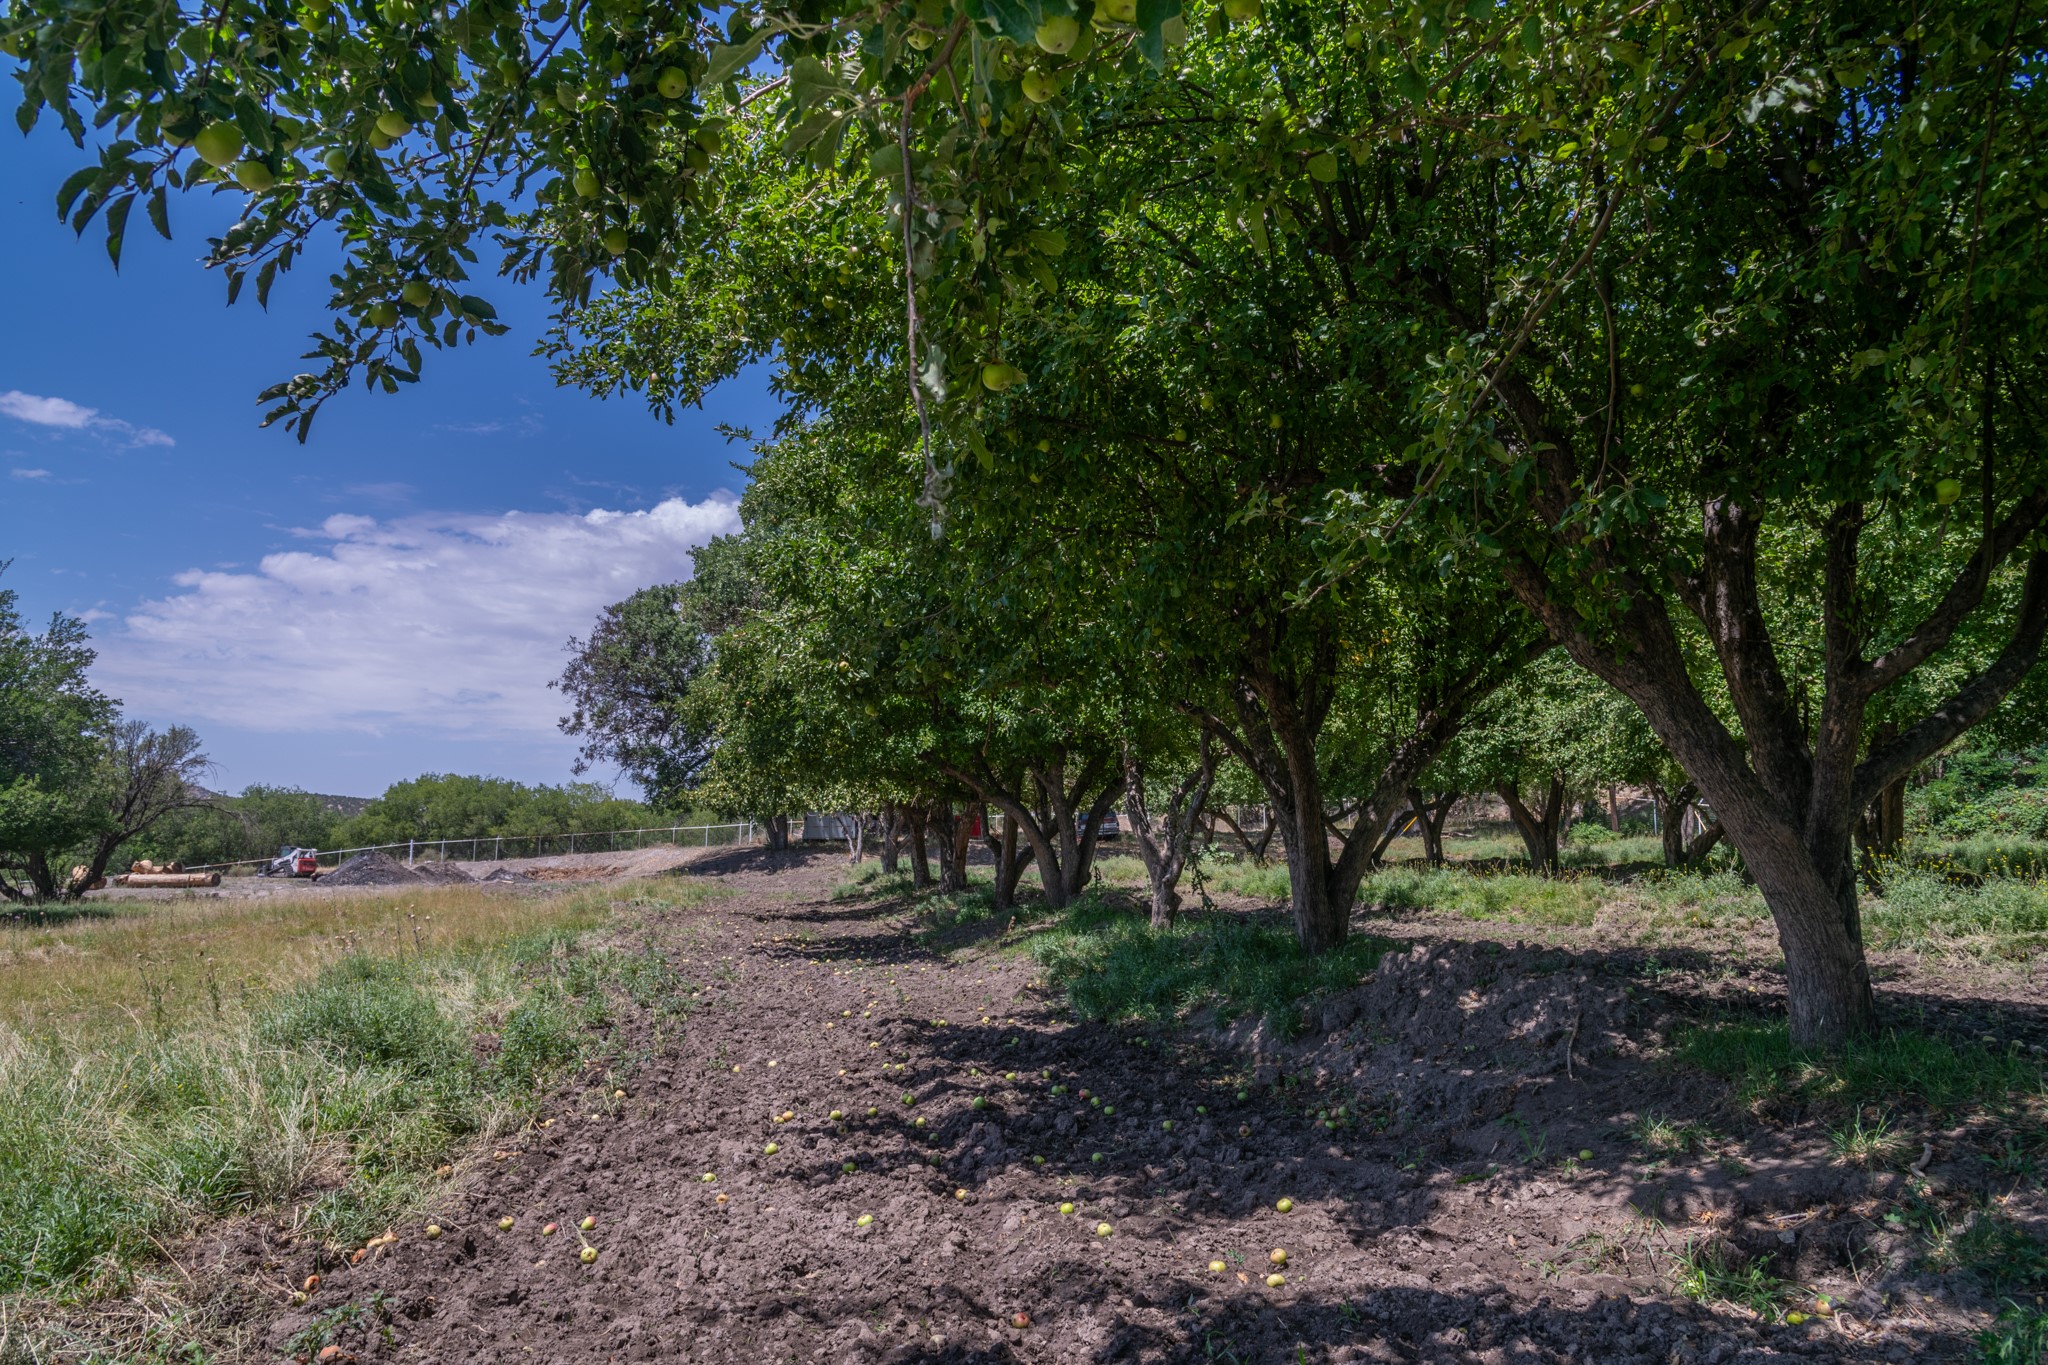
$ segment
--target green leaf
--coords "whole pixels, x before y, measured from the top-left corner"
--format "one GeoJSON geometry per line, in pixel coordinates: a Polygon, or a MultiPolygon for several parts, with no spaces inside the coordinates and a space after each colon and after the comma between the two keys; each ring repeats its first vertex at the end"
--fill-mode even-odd
{"type": "Polygon", "coordinates": [[[147,212],[150,223],[163,239],[170,240],[172,236],[168,221],[167,198],[167,187],[159,183],[153,188],[147,203],[147,212]]]}
{"type": "Polygon", "coordinates": [[[1019,44],[1032,44],[1035,40],[1035,33],[1043,18],[1037,0],[969,0],[968,11],[971,16],[992,27],[1003,36],[1019,44]]]}
{"type": "Polygon", "coordinates": [[[1181,0],[1139,0],[1136,13],[1138,32],[1138,50],[1155,73],[1164,70],[1167,43],[1166,26],[1168,22],[1182,15],[1181,0]]]}
{"type": "Polygon", "coordinates": [[[788,134],[783,143],[783,149],[786,154],[794,155],[802,151],[849,117],[849,111],[840,109],[825,109],[814,112],[788,134]]]}
{"type": "Polygon", "coordinates": [[[74,203],[100,172],[99,166],[85,166],[67,178],[60,189],[57,198],[59,220],[69,217],[74,203]]]}
{"type": "Polygon", "coordinates": [[[248,144],[258,152],[267,153],[273,150],[273,130],[271,122],[263,107],[247,94],[238,94],[234,101],[234,122],[248,144]]]}
{"type": "Polygon", "coordinates": [[[126,222],[136,197],[136,193],[130,192],[111,201],[106,208],[107,238],[107,250],[114,268],[118,271],[125,234],[126,222]]]}
{"type": "Polygon", "coordinates": [[[742,43],[712,45],[707,52],[707,69],[699,85],[716,86],[733,78],[759,56],[768,33],[763,29],[742,43]]]}

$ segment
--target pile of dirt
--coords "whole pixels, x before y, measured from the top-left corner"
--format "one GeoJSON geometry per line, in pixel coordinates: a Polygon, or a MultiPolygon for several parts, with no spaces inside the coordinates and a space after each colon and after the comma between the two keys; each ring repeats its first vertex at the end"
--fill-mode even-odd
{"type": "Polygon", "coordinates": [[[528,882],[533,879],[525,873],[508,867],[501,866],[493,870],[478,880],[487,883],[519,883],[528,882]]]}
{"type": "Polygon", "coordinates": [[[543,866],[534,868],[529,875],[531,879],[545,881],[570,881],[607,879],[621,875],[625,869],[614,865],[577,865],[573,866],[543,866]]]}
{"type": "Polygon", "coordinates": [[[318,884],[325,886],[380,886],[417,884],[420,878],[397,860],[382,852],[367,852],[350,858],[333,871],[322,875],[318,884]]]}
{"type": "Polygon", "coordinates": [[[416,877],[424,881],[448,884],[470,884],[477,880],[456,863],[429,861],[416,864],[411,870],[416,877]]]}
{"type": "Polygon", "coordinates": [[[1265,1070],[1308,1069],[1366,1091],[1410,1114],[1439,1113],[1483,1121],[1507,1114],[1533,1085],[1596,1074],[1603,1060],[1625,1046],[1634,1007],[1624,981],[1561,950],[1484,942],[1447,942],[1389,953],[1363,985],[1323,1001],[1309,1020],[1311,1038],[1290,1048],[1282,1047],[1268,1024],[1239,1025],[1234,1041],[1250,1050],[1265,1070]]]}

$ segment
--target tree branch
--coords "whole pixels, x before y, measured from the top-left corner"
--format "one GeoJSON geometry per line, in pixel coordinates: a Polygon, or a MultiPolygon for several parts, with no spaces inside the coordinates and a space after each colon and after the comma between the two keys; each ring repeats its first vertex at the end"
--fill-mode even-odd
{"type": "Polygon", "coordinates": [[[1992,663],[1961,685],[1950,699],[1889,743],[1876,746],[1857,768],[1851,795],[1851,809],[1861,811],[1887,786],[1989,715],[2038,663],[2048,631],[2048,550],[2031,554],[2013,632],[2003,650],[1992,663]]]}

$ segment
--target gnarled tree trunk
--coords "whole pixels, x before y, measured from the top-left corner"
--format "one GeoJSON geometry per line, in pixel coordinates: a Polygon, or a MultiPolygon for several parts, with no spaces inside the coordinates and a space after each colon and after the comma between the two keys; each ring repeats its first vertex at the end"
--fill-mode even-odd
{"type": "Polygon", "coordinates": [[[1559,830],[1564,809],[1565,783],[1562,775],[1554,773],[1549,776],[1540,806],[1534,809],[1524,802],[1517,780],[1509,779],[1496,783],[1496,791],[1505,804],[1523,842],[1533,870],[1547,876],[1560,868],[1559,845],[1559,830]]]}
{"type": "Polygon", "coordinates": [[[1188,859],[1219,759],[1214,735],[1205,729],[1200,739],[1197,767],[1171,790],[1164,808],[1155,813],[1146,796],[1143,764],[1134,749],[1126,744],[1123,754],[1126,818],[1146,869],[1150,894],[1150,924],[1156,931],[1172,927],[1182,900],[1176,886],[1188,859]]]}
{"type": "Polygon", "coordinates": [[[1439,792],[1434,799],[1428,798],[1421,788],[1411,786],[1407,793],[1410,809],[1423,844],[1426,864],[1433,868],[1441,868],[1445,862],[1443,832],[1448,815],[1458,799],[1459,792],[1439,792]]]}
{"type": "Polygon", "coordinates": [[[1014,907],[1018,882],[1031,857],[1029,848],[1020,846],[1016,823],[1005,817],[1000,835],[993,832],[990,819],[984,811],[982,818],[984,842],[993,855],[995,866],[993,889],[994,908],[1000,912],[1008,912],[1014,907]]]}
{"type": "MultiPolygon", "coordinates": [[[[1822,701],[1818,717],[1808,717],[1782,672],[1761,603],[1757,511],[1731,496],[1701,505],[1701,573],[1672,589],[1700,622],[1713,645],[1744,733],[1738,741],[1694,685],[1665,598],[1658,588],[1611,559],[1603,564],[1616,610],[1594,633],[1530,555],[1508,562],[1517,594],[1580,664],[1628,696],[1704,795],[1771,910],[1785,956],[1791,1040],[1799,1047],[1834,1046],[1877,1029],[1877,1013],[1861,933],[1852,845],[1854,821],[1886,788],[1993,711],[2035,665],[2048,631],[2048,550],[2031,554],[2009,634],[1998,655],[1916,723],[1863,752],[1864,712],[1872,696],[1906,677],[1944,647],[1984,599],[1992,567],[2010,556],[2048,516],[2048,493],[2025,493],[2002,520],[1993,520],[1989,492],[1979,550],[1920,624],[1876,658],[1866,658],[1857,547],[1866,512],[1859,503],[1840,504],[1828,518],[1822,601],[1822,701]]],[[[1544,456],[1545,486],[1569,484],[1569,438],[1545,425],[1529,429],[1554,446],[1544,456]]],[[[1509,404],[1526,413],[1541,403],[1507,384],[1509,404]]],[[[1539,499],[1540,515],[1562,517],[1562,502],[1546,510],[1539,499]]]]}
{"type": "Polygon", "coordinates": [[[1056,748],[1044,762],[1026,769],[1035,800],[1028,806],[1022,781],[1001,775],[984,762],[969,766],[941,765],[947,773],[975,790],[982,799],[998,807],[1030,850],[1037,863],[1047,904],[1058,910],[1069,906],[1086,884],[1104,814],[1110,809],[1123,783],[1099,754],[1085,758],[1071,782],[1067,778],[1068,751],[1056,748]]]}

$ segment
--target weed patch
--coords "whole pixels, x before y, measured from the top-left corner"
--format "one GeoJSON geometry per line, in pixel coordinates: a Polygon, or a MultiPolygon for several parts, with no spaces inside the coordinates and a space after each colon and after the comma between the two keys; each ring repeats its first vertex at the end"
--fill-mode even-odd
{"type": "Polygon", "coordinates": [[[1544,877],[1512,872],[1486,874],[1457,869],[1392,868],[1373,874],[1361,888],[1361,899],[1377,902],[1392,910],[1417,909],[1452,912],[1470,919],[1526,924],[1583,926],[1592,924],[1602,901],[1599,882],[1574,876],[1544,877]]]}
{"type": "Polygon", "coordinates": [[[2039,1365],[2048,1358],[2048,1311],[2008,1300],[1995,1324],[1976,1336],[1977,1359],[1984,1365],[2039,1365]]]}
{"type": "Polygon", "coordinates": [[[1673,1288],[1683,1296],[1705,1304],[1728,1304],[1738,1306],[1769,1322],[1777,1320],[1793,1287],[1771,1273],[1763,1260],[1741,1258],[1723,1241],[1688,1241],[1672,1255],[1673,1288]]]}
{"type": "Polygon", "coordinates": [[[1936,1230],[1930,1240],[1927,1258],[1934,1270],[1972,1273],[1995,1293],[2048,1291],[2048,1242],[2031,1234],[2011,1219],[1989,1209],[1977,1209],[1936,1230]]]}
{"type": "Polygon", "coordinates": [[[1173,929],[1155,933],[1144,916],[1093,896],[1084,896],[1060,921],[1032,938],[1029,951],[1051,980],[1063,987],[1074,1010],[1086,1017],[1105,1019],[1173,1019],[1207,1006],[1227,1017],[1256,1013],[1291,1028],[1303,1000],[1353,986],[1372,971],[1389,945],[1378,939],[1356,935],[1337,951],[1310,958],[1298,947],[1291,925],[1229,913],[1184,917],[1173,929]]]}

